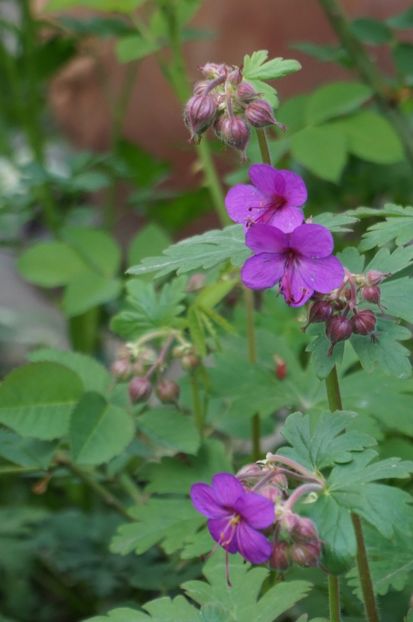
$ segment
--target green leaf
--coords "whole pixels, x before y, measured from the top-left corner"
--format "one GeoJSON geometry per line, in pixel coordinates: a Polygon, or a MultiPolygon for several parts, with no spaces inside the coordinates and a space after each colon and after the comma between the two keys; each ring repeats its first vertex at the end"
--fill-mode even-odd
{"type": "Polygon", "coordinates": [[[256,79],[249,79],[248,81],[258,93],[261,93],[264,98],[268,101],[273,108],[277,108],[279,104],[279,101],[276,89],[267,83],[262,80],[256,79]]]}
{"type": "Polygon", "coordinates": [[[127,608],[121,608],[113,610],[106,615],[90,618],[84,622],[185,622],[202,622],[198,610],[194,607],[182,596],[177,596],[173,599],[167,597],[163,597],[146,603],[143,607],[148,613],[148,614],[127,608]]]}
{"type": "Polygon", "coordinates": [[[94,392],[87,392],[82,397],[71,415],[69,430],[69,437],[72,459],[79,464],[90,465],[102,464],[119,454],[132,441],[134,434],[134,425],[131,416],[124,410],[107,402],[103,396],[94,392]]]}
{"type": "Polygon", "coordinates": [[[361,451],[365,448],[376,444],[375,439],[357,431],[348,431],[355,413],[337,413],[306,414],[294,413],[288,417],[282,431],[284,438],[290,443],[291,447],[284,447],[279,451],[284,455],[289,456],[311,470],[316,471],[335,464],[348,462],[353,459],[353,453],[361,451]]]}
{"type": "Polygon", "coordinates": [[[121,63],[126,63],[144,58],[153,54],[162,48],[163,46],[161,42],[149,40],[145,39],[139,35],[129,35],[122,38],[117,42],[116,51],[118,59],[121,63]]]}
{"type": "Polygon", "coordinates": [[[61,365],[49,362],[40,362],[31,364],[18,368],[8,375],[0,387],[0,421],[23,436],[28,436],[43,440],[48,440],[61,437],[67,432],[70,415],[75,405],[83,392],[83,387],[79,376],[72,371],[61,365]]]}
{"type": "Polygon", "coordinates": [[[371,97],[371,89],[365,85],[360,83],[344,82],[336,82],[325,85],[316,90],[312,96],[308,100],[306,112],[307,124],[317,124],[336,117],[348,114],[359,109],[361,105],[371,97]]]}
{"type": "Polygon", "coordinates": [[[84,271],[69,283],[65,291],[62,303],[63,311],[70,317],[79,315],[96,306],[111,301],[119,295],[121,288],[121,283],[119,279],[110,279],[100,276],[94,272],[90,271],[84,271]]]}
{"type": "Polygon", "coordinates": [[[321,45],[310,42],[305,41],[301,42],[295,43],[289,46],[320,61],[339,63],[347,66],[350,62],[349,56],[343,48],[339,46],[327,45],[321,45]]]}
{"type": "Polygon", "coordinates": [[[378,20],[367,18],[360,18],[351,22],[350,27],[353,34],[363,43],[375,45],[380,45],[388,43],[392,40],[392,33],[390,28],[384,23],[378,20]]]}
{"type": "Polygon", "coordinates": [[[214,230],[186,239],[171,246],[165,250],[162,256],[145,258],[140,264],[129,269],[128,273],[137,276],[148,273],[154,273],[154,279],[175,272],[181,274],[195,270],[208,269],[230,260],[236,266],[240,266],[250,254],[245,246],[243,229],[241,225],[232,225],[220,230],[214,230]]]}
{"type": "Polygon", "coordinates": [[[48,10],[57,11],[78,6],[90,8],[102,11],[132,12],[147,0],[49,0],[47,3],[48,10]]]}
{"type": "Polygon", "coordinates": [[[352,231],[354,227],[350,227],[359,221],[355,216],[348,215],[345,213],[340,214],[328,212],[324,212],[319,214],[312,218],[312,223],[319,224],[329,229],[334,233],[344,233],[352,231]]]}
{"type": "Polygon", "coordinates": [[[403,278],[385,282],[380,286],[381,292],[381,302],[387,313],[391,315],[406,321],[406,322],[413,323],[413,306],[411,302],[413,299],[413,279],[405,277],[403,278]]]}
{"type": "Polygon", "coordinates": [[[133,339],[139,336],[142,332],[156,328],[167,327],[174,325],[174,321],[182,312],[185,308],[181,303],[186,296],[185,288],[186,284],[186,278],[177,278],[162,286],[159,292],[156,291],[153,284],[137,279],[131,279],[127,284],[126,310],[122,311],[112,319],[111,328],[125,339],[133,339]]]}
{"type": "Polygon", "coordinates": [[[86,269],[86,265],[74,250],[62,242],[45,242],[34,245],[22,253],[18,261],[18,268],[23,277],[32,283],[45,287],[55,287],[68,284],[74,277],[86,269]]]}
{"type": "Polygon", "coordinates": [[[312,324],[307,330],[308,334],[315,337],[306,347],[306,351],[311,352],[312,356],[311,360],[315,372],[319,378],[325,378],[334,366],[341,363],[343,356],[345,344],[342,342],[337,343],[334,348],[332,354],[328,354],[331,344],[325,333],[325,326],[322,324],[312,324]]]}
{"type": "Polygon", "coordinates": [[[299,95],[288,100],[282,103],[277,113],[277,119],[286,126],[289,135],[306,127],[305,113],[309,96],[305,95],[299,95]]]}
{"type": "Polygon", "coordinates": [[[291,59],[275,58],[268,61],[268,51],[266,50],[254,51],[251,55],[245,55],[243,62],[243,75],[246,80],[252,80],[256,79],[261,80],[270,80],[283,77],[301,69],[301,65],[298,61],[291,59]]]}
{"type": "Polygon", "coordinates": [[[142,506],[132,508],[130,512],[136,522],[120,525],[112,541],[110,549],[112,552],[124,555],[134,551],[138,554],[142,554],[156,544],[160,545],[168,555],[172,554],[182,548],[188,537],[197,531],[204,522],[204,518],[196,513],[190,501],[185,499],[167,499],[152,498],[142,506]]]}
{"type": "Polygon", "coordinates": [[[200,446],[200,436],[193,418],[182,414],[173,407],[163,406],[149,410],[139,417],[137,422],[138,428],[157,447],[159,447],[162,453],[166,452],[173,455],[179,452],[190,454],[196,454],[200,446]]]}
{"type": "Polygon", "coordinates": [[[81,228],[68,228],[63,231],[63,238],[78,254],[87,265],[95,272],[104,277],[111,277],[116,275],[120,267],[121,255],[119,246],[110,235],[103,231],[81,228]]]}
{"type": "Polygon", "coordinates": [[[377,113],[370,110],[366,110],[353,115],[347,119],[337,122],[336,125],[347,136],[348,144],[348,148],[351,153],[362,159],[379,164],[392,164],[402,161],[404,157],[403,150],[400,140],[387,120],[377,113]]]}
{"type": "Polygon", "coordinates": [[[47,348],[43,348],[29,353],[28,357],[31,362],[41,362],[46,361],[59,363],[65,367],[70,369],[79,376],[86,391],[95,391],[99,393],[105,394],[112,382],[112,378],[108,371],[99,363],[91,357],[76,352],[68,351],[63,351],[47,348]]]}
{"type": "Polygon", "coordinates": [[[221,442],[215,439],[209,439],[204,442],[196,456],[188,456],[184,462],[177,458],[164,458],[159,464],[151,463],[146,465],[142,470],[142,474],[149,482],[146,488],[147,492],[163,494],[187,494],[192,484],[198,481],[209,481],[216,472],[223,471],[231,471],[231,463],[230,456],[227,449],[221,442]]]}
{"type": "Polygon", "coordinates": [[[105,615],[99,616],[95,616],[84,621],[85,622],[149,622],[150,619],[145,613],[130,609],[131,608],[120,608],[112,610],[105,615]]]}
{"type": "Polygon", "coordinates": [[[317,176],[332,182],[337,182],[340,178],[342,172],[347,160],[347,148],[346,139],[342,132],[333,125],[326,124],[320,127],[308,127],[293,135],[291,139],[291,152],[294,158],[301,164],[317,176]]]}
{"type": "Polygon", "coordinates": [[[406,247],[400,247],[396,249],[391,253],[388,248],[381,248],[367,265],[366,271],[375,270],[391,273],[393,275],[409,266],[413,263],[413,246],[408,246],[406,247]]]}
{"type": "Polygon", "coordinates": [[[337,254],[337,256],[346,268],[352,272],[358,274],[362,273],[364,268],[365,262],[365,258],[361,255],[356,247],[351,247],[347,246],[344,250],[337,254]]]}
{"type": "Polygon", "coordinates": [[[392,49],[393,60],[395,64],[397,70],[403,77],[407,84],[411,86],[413,83],[413,44],[404,42],[403,43],[399,43],[394,47],[392,49]]]}
{"type": "Polygon", "coordinates": [[[200,581],[186,581],[182,587],[191,599],[204,607],[214,605],[219,607],[223,615],[219,620],[223,622],[273,622],[308,594],[311,584],[305,581],[285,581],[271,587],[260,597],[263,583],[269,573],[267,569],[258,567],[253,568],[239,559],[231,559],[230,566],[230,573],[232,586],[229,590],[225,580],[225,559],[222,553],[216,553],[206,564],[203,571],[208,582],[200,581]]]}
{"type": "Polygon", "coordinates": [[[413,6],[411,6],[403,12],[399,14],[392,16],[386,20],[389,25],[394,28],[403,29],[408,29],[413,27],[413,6]]]}
{"type": "Polygon", "coordinates": [[[38,468],[43,470],[48,468],[51,462],[56,446],[54,443],[24,438],[13,432],[4,429],[0,431],[0,456],[6,460],[17,465],[24,467],[38,468]]]}
{"type": "MultiPolygon", "coordinates": [[[[410,242],[413,237],[413,206],[403,207],[391,204],[387,204],[384,209],[392,214],[382,214],[386,217],[384,222],[378,222],[368,228],[367,232],[363,236],[360,246],[360,250],[365,251],[378,246],[383,246],[392,241],[394,241],[396,245],[401,246],[410,242]]],[[[380,214],[373,213],[372,216],[380,214]]]]}
{"type": "Polygon", "coordinates": [[[350,341],[364,369],[369,372],[373,371],[378,367],[382,369],[384,373],[399,378],[408,378],[411,374],[412,370],[410,360],[410,351],[398,342],[403,341],[411,338],[411,333],[409,329],[398,325],[388,320],[379,319],[377,323],[373,339],[371,336],[352,335],[350,341]]]}
{"type": "Polygon", "coordinates": [[[155,224],[151,223],[141,228],[131,242],[128,251],[128,260],[129,266],[140,262],[146,257],[150,255],[160,255],[171,243],[171,238],[162,228],[155,224]]]}

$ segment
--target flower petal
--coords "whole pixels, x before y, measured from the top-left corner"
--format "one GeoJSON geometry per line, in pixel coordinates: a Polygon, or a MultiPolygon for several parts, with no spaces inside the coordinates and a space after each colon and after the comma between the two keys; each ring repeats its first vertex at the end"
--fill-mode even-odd
{"type": "Polygon", "coordinates": [[[251,527],[246,522],[241,522],[238,526],[236,533],[237,545],[238,550],[243,557],[254,564],[260,564],[266,562],[270,557],[272,550],[272,545],[265,536],[251,527]]]}
{"type": "Polygon", "coordinates": [[[232,474],[223,472],[215,475],[212,479],[212,488],[213,488],[215,497],[219,503],[227,508],[233,508],[236,502],[245,492],[243,487],[239,480],[232,474]]]}
{"type": "Polygon", "coordinates": [[[273,287],[283,274],[284,268],[284,261],[282,255],[274,253],[261,253],[247,259],[241,270],[241,279],[246,286],[252,289],[264,289],[273,287]]]}
{"type": "Polygon", "coordinates": [[[246,235],[245,241],[247,246],[257,254],[265,252],[270,253],[282,253],[289,249],[289,236],[276,227],[266,224],[255,224],[250,227],[246,235]]]}
{"type": "Polygon", "coordinates": [[[332,253],[334,246],[333,236],[329,230],[321,225],[313,224],[303,224],[296,228],[290,235],[290,246],[299,253],[307,257],[316,258],[326,257],[332,253]]]}
{"type": "Polygon", "coordinates": [[[274,523],[275,515],[274,504],[267,498],[259,494],[252,492],[246,492],[236,503],[235,508],[236,512],[241,515],[244,521],[252,527],[256,529],[263,529],[268,527],[274,523]]]}
{"type": "Polygon", "coordinates": [[[279,170],[278,172],[284,181],[284,186],[283,197],[284,195],[288,207],[300,207],[307,201],[307,189],[303,179],[297,174],[288,170],[279,170]]]}
{"type": "Polygon", "coordinates": [[[212,487],[203,483],[197,483],[192,486],[190,492],[190,496],[193,504],[197,511],[209,518],[218,518],[228,514],[228,510],[217,501],[216,496],[212,487]]]}
{"type": "Polygon", "coordinates": [[[268,202],[261,192],[251,185],[238,184],[229,190],[225,198],[225,206],[229,216],[234,222],[243,223],[249,220],[250,217],[256,218],[257,214],[254,210],[258,208],[263,208],[267,206],[268,202]]]}
{"type": "Polygon", "coordinates": [[[239,525],[231,525],[231,515],[225,518],[210,519],[207,524],[210,533],[213,539],[223,547],[227,551],[231,553],[236,553],[238,549],[236,535],[239,525]]]}
{"type": "Polygon", "coordinates": [[[314,291],[302,277],[297,262],[287,268],[281,280],[280,286],[280,290],[287,304],[293,307],[303,306],[312,295],[314,291]]]}
{"type": "Polygon", "coordinates": [[[317,259],[303,258],[300,260],[298,269],[303,279],[309,287],[320,293],[328,293],[337,288],[342,284],[344,277],[344,269],[340,261],[335,256],[325,257],[326,258],[317,259]]]}
{"type": "Polygon", "coordinates": [[[283,176],[281,176],[277,170],[268,164],[254,164],[249,169],[248,173],[252,184],[263,194],[268,198],[272,198],[276,195],[283,195],[285,184],[283,176]]]}
{"type": "Polygon", "coordinates": [[[270,225],[279,229],[283,232],[287,233],[291,232],[300,225],[302,224],[304,217],[302,210],[296,207],[291,207],[285,206],[273,211],[271,217],[267,222],[270,225]]]}

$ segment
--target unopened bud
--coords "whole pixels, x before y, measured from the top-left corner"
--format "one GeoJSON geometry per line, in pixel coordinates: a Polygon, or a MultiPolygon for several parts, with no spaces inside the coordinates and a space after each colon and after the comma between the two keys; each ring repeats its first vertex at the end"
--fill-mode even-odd
{"type": "Polygon", "coordinates": [[[291,535],[295,532],[296,526],[300,518],[298,515],[291,511],[287,511],[283,513],[280,519],[280,525],[287,533],[291,535]]]}
{"type": "Polygon", "coordinates": [[[276,377],[280,380],[284,380],[287,374],[287,365],[286,361],[277,355],[274,355],[275,371],[275,373],[276,377]]]}
{"type": "Polygon", "coordinates": [[[238,98],[241,102],[246,102],[244,103],[251,102],[258,95],[256,91],[251,84],[243,80],[238,86],[237,90],[237,94],[238,98]]]}
{"type": "Polygon", "coordinates": [[[319,538],[317,529],[314,523],[311,519],[304,517],[299,516],[294,527],[293,534],[295,537],[301,540],[311,540],[319,538]]]}
{"type": "Polygon", "coordinates": [[[318,539],[314,541],[307,543],[293,544],[291,548],[291,557],[294,562],[301,566],[308,567],[317,566],[319,561],[321,550],[321,545],[318,539]]]}
{"type": "Polygon", "coordinates": [[[130,382],[128,388],[130,398],[133,403],[136,403],[144,401],[148,399],[151,393],[152,387],[150,382],[148,378],[142,377],[134,377],[130,382]]]}
{"type": "Polygon", "coordinates": [[[193,87],[193,95],[204,95],[208,90],[211,84],[211,80],[203,80],[196,82],[193,87]]]}
{"type": "Polygon", "coordinates": [[[242,79],[242,75],[241,71],[239,67],[235,67],[230,71],[229,72],[227,77],[227,81],[234,85],[239,85],[242,79]]]}
{"type": "Polygon", "coordinates": [[[180,389],[178,385],[172,380],[166,378],[162,378],[157,384],[156,389],[156,393],[159,399],[163,402],[175,402],[178,398],[180,393],[180,389]]]}
{"type": "Polygon", "coordinates": [[[263,473],[262,469],[259,465],[255,463],[251,463],[244,466],[237,472],[236,477],[241,480],[249,480],[262,477],[263,473]]]}
{"type": "Polygon", "coordinates": [[[185,123],[191,132],[191,139],[194,139],[204,132],[213,123],[217,110],[217,105],[216,100],[213,95],[207,95],[195,95],[189,99],[184,110],[184,119],[185,123]]]}
{"type": "Polygon", "coordinates": [[[289,546],[286,542],[280,541],[275,541],[269,562],[271,567],[278,570],[286,570],[290,566],[289,551],[289,546]]]}
{"type": "Polygon", "coordinates": [[[270,105],[266,100],[262,99],[258,99],[250,103],[249,103],[245,110],[245,115],[250,124],[254,126],[259,128],[268,126],[276,124],[276,120],[273,115],[272,109],[270,105]]]}
{"type": "Polygon", "coordinates": [[[372,270],[373,271],[368,271],[366,277],[367,277],[367,281],[369,285],[377,285],[381,283],[385,278],[389,277],[391,273],[384,273],[380,271],[372,270]]]}
{"type": "Polygon", "coordinates": [[[280,489],[275,485],[267,484],[257,489],[256,492],[262,496],[270,500],[275,505],[279,501],[280,501],[282,497],[282,493],[280,489]]]}
{"type": "Polygon", "coordinates": [[[181,362],[182,367],[187,370],[194,369],[199,366],[200,362],[199,358],[196,354],[192,353],[188,353],[183,356],[181,362]]]}
{"type": "Polygon", "coordinates": [[[364,287],[361,291],[363,299],[367,301],[368,302],[378,305],[380,304],[381,293],[380,288],[376,285],[372,285],[374,286],[368,286],[364,287]]]}
{"type": "Polygon", "coordinates": [[[212,79],[225,75],[227,68],[225,64],[209,63],[205,63],[200,69],[205,78],[212,79]]]}
{"type": "Polygon", "coordinates": [[[200,273],[196,273],[192,275],[191,275],[186,286],[186,291],[190,293],[195,292],[199,290],[204,286],[206,278],[204,274],[200,273]]]}
{"type": "Polygon", "coordinates": [[[144,374],[145,370],[145,365],[142,359],[138,358],[133,364],[132,367],[132,371],[133,375],[140,376],[144,374]]]}
{"type": "Polygon", "coordinates": [[[130,363],[128,359],[122,358],[124,359],[119,359],[114,362],[111,367],[111,373],[116,379],[120,381],[124,380],[128,380],[131,375],[132,371],[130,363]]]}
{"type": "Polygon", "coordinates": [[[215,125],[215,129],[218,136],[221,139],[230,146],[240,151],[244,151],[248,143],[249,137],[249,129],[245,121],[241,117],[229,116],[224,115],[218,119],[215,125]]]}
{"type": "Polygon", "coordinates": [[[326,329],[326,333],[331,342],[332,346],[329,350],[329,355],[331,355],[333,350],[334,345],[339,342],[347,339],[351,336],[352,332],[352,323],[347,317],[343,316],[335,316],[330,318],[327,322],[326,329]]]}
{"type": "Polygon", "coordinates": [[[363,335],[367,335],[374,331],[376,324],[376,316],[371,310],[365,309],[354,314],[352,321],[353,332],[357,334],[363,335]]]}
{"type": "Polygon", "coordinates": [[[308,323],[315,323],[327,321],[331,316],[333,312],[333,308],[330,302],[324,300],[320,300],[313,303],[309,311],[309,316],[308,323]]]}

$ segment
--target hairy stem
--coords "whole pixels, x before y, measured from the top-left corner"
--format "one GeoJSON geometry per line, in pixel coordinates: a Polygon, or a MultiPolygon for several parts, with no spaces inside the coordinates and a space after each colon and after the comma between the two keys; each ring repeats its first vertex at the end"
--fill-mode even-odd
{"type": "Polygon", "coordinates": [[[192,370],[190,377],[192,396],[193,413],[197,427],[201,436],[203,435],[204,421],[204,417],[203,406],[200,393],[200,389],[196,370],[192,370]]]}
{"type": "Polygon", "coordinates": [[[265,128],[257,128],[256,130],[261,156],[263,163],[270,164],[271,166],[271,159],[268,142],[266,133],[265,128]]]}
{"type": "Polygon", "coordinates": [[[314,483],[305,483],[296,488],[285,503],[284,506],[285,509],[292,510],[295,504],[302,496],[307,495],[313,492],[319,493],[324,489],[320,484],[314,483]]]}
{"type": "MultiPolygon", "coordinates": [[[[369,622],[379,622],[378,612],[368,560],[361,522],[360,518],[353,512],[351,515],[357,543],[357,564],[367,618],[369,622]]],[[[331,411],[341,410],[343,408],[336,366],[334,366],[326,379],[326,387],[329,405],[331,411]]]]}
{"type": "Polygon", "coordinates": [[[339,577],[332,575],[328,575],[328,582],[329,604],[330,622],[340,622],[341,618],[340,611],[340,590],[339,577]]]}
{"type": "Polygon", "coordinates": [[[413,138],[412,133],[402,114],[392,106],[388,98],[388,88],[378,69],[370,59],[364,48],[352,32],[348,21],[341,5],[337,0],[319,0],[320,4],[329,20],[332,27],[336,33],[343,47],[347,52],[353,61],[356,69],[363,80],[372,89],[374,98],[382,113],[387,119],[397,134],[403,146],[408,163],[413,169],[413,138]]]}
{"type": "MultiPolygon", "coordinates": [[[[247,342],[248,348],[248,359],[251,364],[255,364],[257,359],[254,313],[254,296],[253,291],[245,287],[244,288],[244,300],[246,311],[247,342]]],[[[255,461],[261,457],[261,423],[259,414],[255,414],[252,419],[251,435],[252,449],[252,459],[255,461]]]]}

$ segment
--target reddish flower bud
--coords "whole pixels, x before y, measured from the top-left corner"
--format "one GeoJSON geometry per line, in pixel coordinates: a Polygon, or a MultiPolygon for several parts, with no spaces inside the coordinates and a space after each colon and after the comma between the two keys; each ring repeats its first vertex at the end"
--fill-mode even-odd
{"type": "Polygon", "coordinates": [[[263,470],[257,463],[251,463],[244,466],[237,472],[236,477],[241,480],[246,480],[257,479],[262,478],[263,474],[263,470]]]}
{"type": "Polygon", "coordinates": [[[365,309],[354,314],[352,321],[353,332],[357,334],[363,335],[367,335],[374,331],[376,324],[376,316],[371,310],[365,309]]]}
{"type": "Polygon", "coordinates": [[[204,95],[208,90],[210,86],[211,82],[210,80],[202,80],[197,82],[196,82],[193,87],[193,95],[204,95]]]}
{"type": "Polygon", "coordinates": [[[257,493],[265,497],[271,501],[274,505],[281,500],[282,494],[281,490],[276,486],[269,484],[255,490],[257,493]]]}
{"type": "Polygon", "coordinates": [[[291,548],[291,557],[294,562],[301,566],[307,567],[316,566],[318,565],[321,552],[321,545],[319,540],[317,540],[307,543],[294,544],[291,548]]]}
{"type": "Polygon", "coordinates": [[[293,535],[297,538],[301,540],[311,540],[319,538],[317,529],[315,525],[311,519],[304,517],[299,516],[294,526],[293,535]]]}
{"type": "Polygon", "coordinates": [[[284,380],[287,374],[287,364],[284,359],[283,359],[277,355],[274,356],[275,369],[275,373],[276,377],[280,380],[284,380]]]}
{"type": "Polygon", "coordinates": [[[380,288],[376,285],[372,286],[368,286],[364,287],[361,291],[363,299],[371,303],[379,305],[380,303],[381,293],[380,288]]]}
{"type": "Polygon", "coordinates": [[[227,70],[227,66],[224,64],[211,63],[207,63],[200,67],[201,72],[206,78],[213,79],[224,75],[227,70]]]}
{"type": "Polygon", "coordinates": [[[143,377],[134,377],[130,382],[128,388],[130,398],[133,403],[137,403],[148,399],[151,393],[152,387],[150,382],[147,378],[143,377]]]}
{"type": "Polygon", "coordinates": [[[181,364],[183,368],[187,370],[194,369],[199,366],[200,362],[200,361],[199,357],[195,354],[189,352],[182,357],[181,364]]]}
{"type": "Polygon", "coordinates": [[[289,545],[285,542],[280,541],[276,541],[273,548],[269,562],[270,566],[275,569],[280,570],[286,570],[290,566],[289,551],[289,545]]]}
{"type": "Polygon", "coordinates": [[[291,535],[295,532],[297,524],[300,519],[298,515],[291,511],[287,511],[280,517],[280,525],[287,533],[291,535]]]}
{"type": "Polygon", "coordinates": [[[186,291],[190,293],[195,292],[202,288],[204,286],[206,278],[204,274],[200,273],[194,273],[189,279],[186,287],[186,291]]]}
{"type": "Polygon", "coordinates": [[[343,316],[335,316],[330,318],[327,322],[326,327],[326,333],[331,342],[332,346],[329,351],[330,355],[335,344],[339,342],[347,339],[351,336],[352,332],[352,323],[347,317],[343,316]]]}
{"type": "Polygon", "coordinates": [[[309,311],[309,316],[308,323],[312,323],[323,322],[329,319],[333,312],[333,308],[330,302],[325,300],[321,300],[313,303],[309,311]]]}
{"type": "Polygon", "coordinates": [[[132,367],[132,371],[133,375],[140,376],[144,375],[145,370],[145,366],[144,361],[140,358],[139,358],[133,363],[132,367]]]}
{"type": "Polygon", "coordinates": [[[231,71],[230,70],[227,77],[227,81],[234,85],[238,85],[241,81],[242,79],[242,75],[241,70],[237,67],[233,67],[231,71]]]}
{"type": "Polygon", "coordinates": [[[230,146],[240,151],[244,151],[248,143],[249,137],[249,129],[245,121],[241,117],[229,116],[224,115],[218,119],[215,125],[215,129],[218,137],[230,146]]]}
{"type": "Polygon", "coordinates": [[[276,124],[276,121],[273,115],[272,109],[270,105],[266,100],[262,99],[258,99],[250,103],[249,103],[245,110],[245,115],[248,121],[255,127],[259,128],[268,126],[276,124]]]}
{"type": "Polygon", "coordinates": [[[242,81],[238,86],[237,90],[237,94],[238,98],[241,102],[246,102],[244,103],[251,102],[255,98],[256,98],[258,94],[256,90],[254,89],[252,85],[245,81],[242,81]]]}
{"type": "Polygon", "coordinates": [[[380,284],[383,280],[389,276],[390,276],[390,273],[384,273],[380,271],[373,270],[368,272],[367,273],[367,281],[369,285],[376,285],[380,284]]]}
{"type": "Polygon", "coordinates": [[[114,362],[111,367],[111,372],[114,377],[118,380],[123,381],[121,380],[126,380],[130,377],[131,373],[131,366],[128,360],[124,359],[119,359],[114,362]]]}
{"type": "Polygon", "coordinates": [[[156,387],[156,393],[159,399],[163,402],[175,402],[179,398],[180,390],[179,386],[172,380],[166,378],[162,378],[158,383],[156,387]]]}
{"type": "Polygon", "coordinates": [[[194,139],[204,132],[213,122],[217,112],[217,105],[215,97],[212,95],[194,95],[187,103],[184,110],[184,121],[191,133],[191,139],[194,139]]]}

